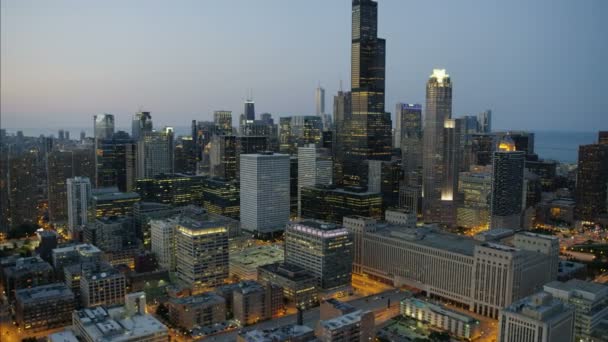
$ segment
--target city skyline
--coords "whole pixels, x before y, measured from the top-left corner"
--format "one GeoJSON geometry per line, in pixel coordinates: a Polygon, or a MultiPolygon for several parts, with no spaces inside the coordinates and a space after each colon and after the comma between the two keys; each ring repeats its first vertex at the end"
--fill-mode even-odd
{"type": "MultiPolygon", "coordinates": [[[[187,126],[190,119],[211,120],[213,110],[225,109],[239,115],[250,88],[259,113],[270,112],[277,116],[315,113],[315,89],[320,83],[329,98],[337,93],[340,81],[349,90],[349,44],[350,1],[325,3],[322,10],[314,3],[287,3],[268,1],[263,12],[244,0],[215,5],[212,11],[195,2],[177,8],[155,3],[145,7],[93,6],[59,3],[48,9],[44,3],[3,1],[2,6],[2,127],[10,129],[44,124],[50,127],[89,127],[91,115],[107,112],[116,115],[117,127],[128,127],[132,114],[143,109],[153,112],[156,128],[166,125],[187,126]],[[217,21],[227,16],[243,23],[238,28],[229,21],[221,25],[217,21]],[[329,25],[307,25],[311,18],[329,25]],[[251,52],[244,63],[241,50],[251,52]],[[111,22],[111,25],[91,25],[96,22],[111,22]],[[297,65],[306,65],[306,72],[297,65]]],[[[421,103],[424,98],[424,83],[434,68],[446,68],[456,84],[453,117],[476,114],[488,108],[493,110],[495,129],[513,129],[590,131],[602,124],[603,99],[601,81],[607,74],[601,63],[608,51],[601,41],[601,13],[607,4],[592,0],[587,7],[561,1],[547,9],[548,1],[477,4],[473,13],[471,3],[381,1],[379,33],[388,40],[386,68],[386,108],[391,110],[397,102],[421,103]],[[434,26],[422,25],[432,19],[434,26]],[[542,14],[542,25],[536,23],[542,14]]]]}

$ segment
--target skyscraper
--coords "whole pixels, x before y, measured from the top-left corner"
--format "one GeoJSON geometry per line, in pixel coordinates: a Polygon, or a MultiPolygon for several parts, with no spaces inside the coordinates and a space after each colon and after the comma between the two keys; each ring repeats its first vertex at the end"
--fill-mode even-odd
{"type": "Polygon", "coordinates": [[[290,207],[290,159],[288,155],[269,152],[257,154],[241,154],[240,159],[240,214],[242,229],[261,235],[267,235],[284,230],[285,224],[289,221],[290,207]]]}
{"type": "Polygon", "coordinates": [[[446,146],[448,142],[446,135],[446,127],[455,128],[450,122],[452,110],[452,84],[449,76],[444,69],[434,69],[426,87],[426,111],[423,142],[423,211],[426,222],[440,222],[443,209],[442,199],[448,200],[449,194],[445,191],[454,187],[448,183],[449,166],[446,146]]]}
{"type": "Polygon", "coordinates": [[[67,179],[67,193],[68,229],[70,236],[74,236],[78,229],[78,228],[87,224],[88,220],[89,201],[91,197],[91,183],[89,178],[85,177],[76,177],[67,179]]]}
{"type": "Polygon", "coordinates": [[[491,206],[490,210],[491,218],[490,228],[505,228],[518,230],[521,226],[521,217],[523,209],[525,151],[516,151],[513,142],[508,140],[500,142],[498,151],[494,152],[493,159],[493,176],[492,185],[491,206]]]}
{"type": "Polygon", "coordinates": [[[120,191],[129,191],[133,186],[135,178],[137,146],[134,140],[129,137],[128,133],[120,131],[113,134],[109,139],[96,139],[95,164],[96,173],[95,180],[96,187],[108,187],[117,186],[120,191]]]}
{"type": "Polygon", "coordinates": [[[608,158],[608,144],[593,144],[579,146],[578,165],[576,183],[576,216],[580,219],[587,221],[594,222],[600,214],[606,213],[607,208],[608,158]]]}
{"type": "Polygon", "coordinates": [[[153,126],[152,120],[150,112],[139,112],[134,115],[132,122],[132,138],[137,141],[142,137],[143,133],[148,132],[152,132],[153,126]]]}
{"type": "Polygon", "coordinates": [[[350,120],[345,120],[345,128],[343,132],[342,161],[343,167],[343,183],[347,185],[365,185],[366,179],[366,168],[362,166],[365,160],[371,159],[378,160],[386,160],[390,159],[392,145],[390,113],[385,113],[385,40],[377,37],[377,3],[370,0],[353,0],[352,5],[351,85],[352,107],[350,120]]]}
{"type": "Polygon", "coordinates": [[[491,133],[492,131],[492,111],[488,109],[488,110],[485,111],[478,114],[477,116],[478,132],[481,133],[491,133]]]}
{"type": "Polygon", "coordinates": [[[342,164],[344,160],[345,152],[343,146],[343,139],[346,132],[344,123],[351,118],[352,99],[351,92],[345,92],[340,89],[338,93],[334,98],[333,108],[334,124],[333,144],[334,168],[334,182],[337,184],[342,184],[343,174],[342,170],[343,170],[342,164]]]}
{"type": "Polygon", "coordinates": [[[160,174],[166,174],[173,173],[174,161],[174,137],[172,128],[168,127],[159,132],[155,131],[149,132],[144,132],[137,144],[137,178],[146,178],[153,177],[160,174]]]}
{"type": "Polygon", "coordinates": [[[422,166],[422,105],[418,104],[398,103],[396,106],[396,117],[397,123],[395,133],[395,147],[401,148],[402,156],[402,165],[404,172],[406,182],[410,185],[421,185],[420,177],[422,166]]]}
{"type": "Polygon", "coordinates": [[[332,184],[332,178],[333,174],[332,161],[328,151],[324,149],[309,145],[305,147],[298,147],[298,213],[300,213],[301,206],[300,199],[300,189],[305,186],[314,186],[318,184],[324,185],[328,185],[332,184]]]}
{"type": "Polygon", "coordinates": [[[325,112],[325,89],[320,86],[319,85],[316,89],[315,97],[316,103],[316,114],[317,116],[321,116],[326,113],[325,112]]]}
{"type": "Polygon", "coordinates": [[[225,110],[215,110],[214,113],[214,121],[216,128],[218,134],[223,135],[228,135],[232,134],[232,112],[225,110]]]}
{"type": "Polygon", "coordinates": [[[254,121],[255,119],[255,102],[250,98],[249,98],[245,100],[244,105],[244,117],[246,121],[254,121]]]}
{"type": "Polygon", "coordinates": [[[94,115],[94,135],[95,139],[107,139],[111,138],[114,133],[114,115],[110,114],[101,114],[99,115],[94,115]]]}

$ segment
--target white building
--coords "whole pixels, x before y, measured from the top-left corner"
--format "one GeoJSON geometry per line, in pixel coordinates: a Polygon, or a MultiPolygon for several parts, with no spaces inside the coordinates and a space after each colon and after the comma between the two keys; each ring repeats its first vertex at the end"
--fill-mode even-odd
{"type": "Polygon", "coordinates": [[[177,218],[167,218],[169,219],[157,220],[151,220],[150,223],[151,245],[151,250],[156,256],[159,266],[170,271],[175,271],[175,253],[174,234],[174,230],[177,218]]]}
{"type": "Polygon", "coordinates": [[[143,132],[141,137],[137,144],[137,166],[136,170],[137,178],[146,178],[153,177],[160,174],[169,174],[174,172],[174,138],[173,129],[169,127],[165,127],[162,131],[143,132]]]}
{"type": "Polygon", "coordinates": [[[592,336],[602,321],[608,319],[608,286],[600,283],[588,282],[576,279],[572,279],[566,282],[559,282],[557,281],[549,283],[544,286],[544,291],[553,295],[553,297],[572,307],[575,311],[574,326],[576,341],[583,341],[587,342],[596,341],[592,336]]]}
{"type": "Polygon", "coordinates": [[[373,312],[369,311],[358,310],[353,312],[327,320],[319,320],[314,333],[321,342],[346,341],[372,341],[375,336],[375,320],[373,312]]]}
{"type": "Polygon", "coordinates": [[[313,187],[319,184],[324,185],[328,185],[332,184],[333,170],[333,162],[327,149],[319,148],[313,145],[298,148],[298,216],[301,216],[301,187],[313,187]]]}
{"type": "Polygon", "coordinates": [[[91,183],[89,178],[85,177],[67,178],[67,189],[68,211],[68,230],[72,238],[76,231],[81,227],[87,224],[88,220],[88,206],[91,195],[91,183]]]}
{"type": "Polygon", "coordinates": [[[503,310],[500,315],[498,341],[501,342],[574,342],[574,311],[546,292],[541,292],[534,295],[522,299],[512,304],[503,310]]]}
{"type": "Polygon", "coordinates": [[[240,159],[240,216],[242,229],[260,234],[269,234],[284,230],[285,224],[289,221],[290,211],[290,155],[269,153],[257,154],[241,154],[240,159]]]}

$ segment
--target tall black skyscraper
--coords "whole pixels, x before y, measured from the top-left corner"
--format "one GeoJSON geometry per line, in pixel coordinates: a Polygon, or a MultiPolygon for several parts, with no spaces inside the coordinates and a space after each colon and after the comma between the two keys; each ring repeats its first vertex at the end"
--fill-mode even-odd
{"type": "Polygon", "coordinates": [[[244,103],[244,116],[245,120],[250,121],[256,120],[255,119],[255,104],[253,100],[251,99],[247,99],[244,103]]]}
{"type": "Polygon", "coordinates": [[[391,124],[390,113],[385,113],[385,40],[377,37],[377,3],[370,0],[353,0],[352,5],[351,86],[352,107],[349,120],[345,120],[345,128],[343,132],[343,150],[341,154],[344,172],[343,183],[347,185],[365,185],[367,176],[365,173],[366,167],[362,165],[365,160],[389,160],[391,155],[391,124]]]}

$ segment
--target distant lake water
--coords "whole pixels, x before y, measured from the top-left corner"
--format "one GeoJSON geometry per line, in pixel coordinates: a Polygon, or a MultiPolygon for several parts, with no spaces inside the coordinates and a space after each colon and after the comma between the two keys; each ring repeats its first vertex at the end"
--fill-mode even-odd
{"type": "MultiPolygon", "coordinates": [[[[535,152],[543,159],[551,159],[566,163],[576,163],[578,156],[578,146],[597,142],[597,132],[576,132],[554,131],[533,131],[535,134],[535,152]]],[[[8,133],[14,133],[21,129],[26,136],[38,136],[42,134],[46,136],[53,135],[58,136],[58,129],[54,128],[6,128],[8,133]]],[[[88,128],[70,128],[64,129],[70,132],[71,139],[78,139],[81,131],[85,131],[86,135],[90,137],[93,133],[92,126],[88,128]]],[[[174,126],[176,135],[190,135],[190,127],[184,126],[174,126]]],[[[131,128],[116,128],[130,133],[131,128]]]]}

